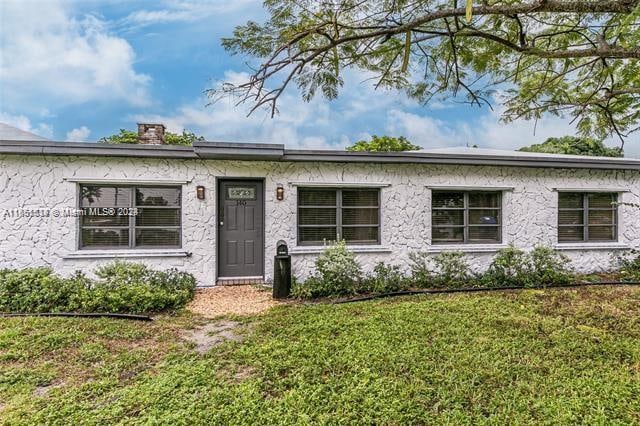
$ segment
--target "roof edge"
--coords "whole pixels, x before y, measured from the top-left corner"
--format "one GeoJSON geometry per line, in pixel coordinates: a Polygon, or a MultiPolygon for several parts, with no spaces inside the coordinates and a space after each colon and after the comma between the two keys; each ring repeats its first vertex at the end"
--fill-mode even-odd
{"type": "Polygon", "coordinates": [[[546,156],[530,156],[522,157],[503,155],[476,155],[467,153],[391,152],[353,152],[333,150],[310,150],[288,149],[282,144],[236,143],[220,142],[197,142],[192,146],[164,145],[104,144],[91,142],[19,141],[0,140],[0,154],[10,155],[90,156],[183,159],[203,159],[265,161],[358,163],[390,163],[468,165],[527,167],[627,170],[640,170],[640,159],[563,156],[552,157],[546,156]]]}

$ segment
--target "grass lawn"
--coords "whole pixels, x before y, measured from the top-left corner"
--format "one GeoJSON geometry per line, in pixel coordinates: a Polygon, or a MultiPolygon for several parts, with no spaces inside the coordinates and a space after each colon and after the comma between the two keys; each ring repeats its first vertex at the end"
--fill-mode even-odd
{"type": "Polygon", "coordinates": [[[408,297],[346,305],[280,306],[263,315],[243,319],[245,342],[226,342],[202,356],[181,338],[185,330],[205,321],[185,314],[148,323],[101,319],[0,319],[0,424],[56,423],[61,424],[149,423],[194,424],[390,423],[395,424],[464,423],[557,424],[640,423],[640,288],[621,287],[408,297]]]}

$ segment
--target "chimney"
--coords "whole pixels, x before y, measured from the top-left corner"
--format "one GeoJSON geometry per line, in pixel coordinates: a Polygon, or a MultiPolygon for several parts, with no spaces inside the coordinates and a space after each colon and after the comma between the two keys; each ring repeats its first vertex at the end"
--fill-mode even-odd
{"type": "Polygon", "coordinates": [[[164,144],[165,140],[165,126],[162,124],[138,123],[138,139],[140,144],[144,144],[159,145],[164,144]]]}

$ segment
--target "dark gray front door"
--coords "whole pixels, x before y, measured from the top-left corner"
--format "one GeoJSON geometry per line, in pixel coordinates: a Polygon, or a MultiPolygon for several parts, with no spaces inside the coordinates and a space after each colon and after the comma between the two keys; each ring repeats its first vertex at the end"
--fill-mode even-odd
{"type": "Polygon", "coordinates": [[[218,274],[219,278],[234,277],[259,277],[263,275],[263,241],[264,237],[263,226],[263,182],[251,180],[220,180],[218,190],[218,226],[219,230],[218,251],[218,274]]]}

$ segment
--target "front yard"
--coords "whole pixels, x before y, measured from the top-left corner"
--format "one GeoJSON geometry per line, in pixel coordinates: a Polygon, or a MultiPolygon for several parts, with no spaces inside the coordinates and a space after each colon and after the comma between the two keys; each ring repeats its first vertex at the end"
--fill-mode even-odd
{"type": "Polygon", "coordinates": [[[262,315],[224,319],[242,323],[233,330],[244,338],[226,341],[202,355],[185,338],[191,329],[213,321],[187,314],[161,317],[151,323],[116,320],[23,318],[0,319],[0,424],[56,423],[61,424],[150,423],[187,424],[397,423],[589,423],[640,423],[640,287],[558,289],[443,296],[420,296],[344,305],[280,306],[262,315]]]}

